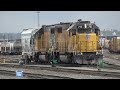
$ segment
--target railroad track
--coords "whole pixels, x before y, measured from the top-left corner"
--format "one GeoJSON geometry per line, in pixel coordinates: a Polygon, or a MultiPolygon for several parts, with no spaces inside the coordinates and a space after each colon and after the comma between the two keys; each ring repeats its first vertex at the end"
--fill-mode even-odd
{"type": "MultiPolygon", "coordinates": [[[[59,67],[46,67],[32,66],[26,66],[22,65],[24,66],[14,65],[1,65],[3,66],[7,66],[8,67],[13,66],[11,67],[18,68],[31,69],[36,70],[34,69],[39,70],[45,70],[59,72],[64,72],[78,74],[92,75],[95,76],[104,76],[113,77],[120,78],[120,72],[116,72],[110,71],[112,72],[108,71],[102,71],[104,70],[98,71],[97,69],[95,70],[90,70],[76,69],[71,69],[65,68],[61,67],[63,68],[59,67]]],[[[71,79],[73,78],[63,77],[61,78],[65,79],[69,78],[67,79],[71,79]]],[[[58,75],[57,78],[59,78],[58,75]]]]}
{"type": "MultiPolygon", "coordinates": [[[[37,79],[74,79],[72,78],[59,76],[49,75],[38,74],[30,73],[26,73],[25,71],[24,76],[25,77],[37,79]]],[[[15,71],[4,70],[0,70],[0,74],[7,75],[15,76],[16,75],[15,71]]]]}
{"type": "MultiPolygon", "coordinates": [[[[90,68],[88,67],[97,68],[97,65],[85,65],[73,64],[59,64],[55,66],[68,67],[87,67],[90,68]]],[[[104,62],[104,64],[105,64],[103,68],[108,69],[109,69],[112,70],[110,69],[120,70],[120,65],[111,64],[107,62],[104,62]]],[[[49,65],[48,63],[47,65],[49,65]]],[[[43,63],[43,65],[44,65],[44,64],[43,63]]]]}
{"type": "MultiPolygon", "coordinates": [[[[111,63],[108,61],[104,61],[105,65],[106,64],[108,65],[104,67],[107,68],[112,69],[116,69],[120,70],[120,65],[116,65],[115,63],[111,63]]],[[[120,61],[120,59],[114,58],[112,58],[108,56],[103,56],[108,59],[112,59],[118,61],[120,61]]]]}
{"type": "Polygon", "coordinates": [[[107,56],[104,55],[104,57],[111,59],[118,60],[120,61],[120,59],[118,58],[114,58],[107,56]]]}

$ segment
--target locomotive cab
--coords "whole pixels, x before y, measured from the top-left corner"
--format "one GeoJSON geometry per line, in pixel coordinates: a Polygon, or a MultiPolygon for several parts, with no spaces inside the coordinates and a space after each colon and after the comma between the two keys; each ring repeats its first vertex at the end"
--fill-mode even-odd
{"type": "Polygon", "coordinates": [[[95,64],[99,61],[97,60],[102,60],[103,56],[102,49],[99,42],[100,38],[100,30],[95,24],[91,23],[88,21],[80,21],[76,23],[76,26],[71,29],[72,35],[73,38],[74,36],[75,40],[75,46],[74,51],[73,55],[74,53],[73,61],[74,63],[83,64],[89,64],[93,63],[95,64]]]}

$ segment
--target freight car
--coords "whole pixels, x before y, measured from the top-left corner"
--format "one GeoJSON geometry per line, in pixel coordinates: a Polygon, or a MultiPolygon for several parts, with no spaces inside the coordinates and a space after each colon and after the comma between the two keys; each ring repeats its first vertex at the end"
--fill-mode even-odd
{"type": "Polygon", "coordinates": [[[104,49],[108,49],[109,47],[109,41],[111,41],[105,38],[104,41],[103,49],[104,47],[104,49]]]}
{"type": "Polygon", "coordinates": [[[5,55],[21,55],[21,51],[22,53],[21,49],[22,51],[21,40],[17,39],[16,41],[8,41],[6,42],[2,40],[2,42],[0,42],[1,46],[0,44],[0,51],[1,53],[0,54],[5,55]]]}
{"type": "Polygon", "coordinates": [[[110,40],[109,45],[109,52],[114,53],[120,53],[120,37],[114,37],[110,40]]]}
{"type": "Polygon", "coordinates": [[[33,34],[38,30],[34,28],[27,28],[29,29],[24,29],[21,33],[21,37],[22,51],[22,55],[28,54],[26,55],[31,56],[34,51],[33,50],[33,46],[34,44],[32,40],[33,40],[33,34]]]}
{"type": "MultiPolygon", "coordinates": [[[[32,53],[35,53],[31,55],[33,56],[31,57],[36,58],[37,56],[37,60],[35,61],[45,62],[49,62],[49,58],[50,58],[49,54],[49,50],[52,50],[53,54],[57,60],[58,63],[69,63],[86,64],[96,64],[101,60],[103,59],[103,53],[102,48],[100,42],[100,30],[98,26],[97,27],[95,23],[91,23],[90,21],[82,21],[80,18],[77,22],[73,22],[63,23],[51,25],[43,25],[41,29],[36,32],[31,40],[32,41],[34,42],[34,49],[32,53]],[[55,56],[56,54],[57,56],[57,57],[55,56]]],[[[31,50],[30,48],[29,50],[31,50]]]]}

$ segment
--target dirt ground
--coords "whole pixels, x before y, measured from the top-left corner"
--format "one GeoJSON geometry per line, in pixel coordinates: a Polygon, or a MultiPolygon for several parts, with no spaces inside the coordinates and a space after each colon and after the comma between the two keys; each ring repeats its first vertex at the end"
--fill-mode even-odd
{"type": "Polygon", "coordinates": [[[103,53],[105,57],[106,56],[112,58],[119,59],[120,61],[120,54],[115,53],[111,53],[106,49],[105,48],[103,53]]]}
{"type": "Polygon", "coordinates": [[[5,63],[5,62],[9,63],[10,62],[15,63],[13,62],[18,62],[21,56],[22,55],[0,55],[0,63],[5,63]]]}

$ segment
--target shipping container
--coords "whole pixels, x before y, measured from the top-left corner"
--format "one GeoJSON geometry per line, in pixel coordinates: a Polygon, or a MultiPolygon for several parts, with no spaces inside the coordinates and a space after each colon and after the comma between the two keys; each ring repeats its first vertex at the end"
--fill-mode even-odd
{"type": "Polygon", "coordinates": [[[107,49],[109,48],[109,42],[110,40],[105,39],[104,42],[104,48],[107,49]]]}
{"type": "Polygon", "coordinates": [[[112,52],[116,52],[117,53],[118,52],[119,54],[120,50],[120,37],[113,37],[110,41],[109,46],[110,44],[109,51],[112,52]]]}

